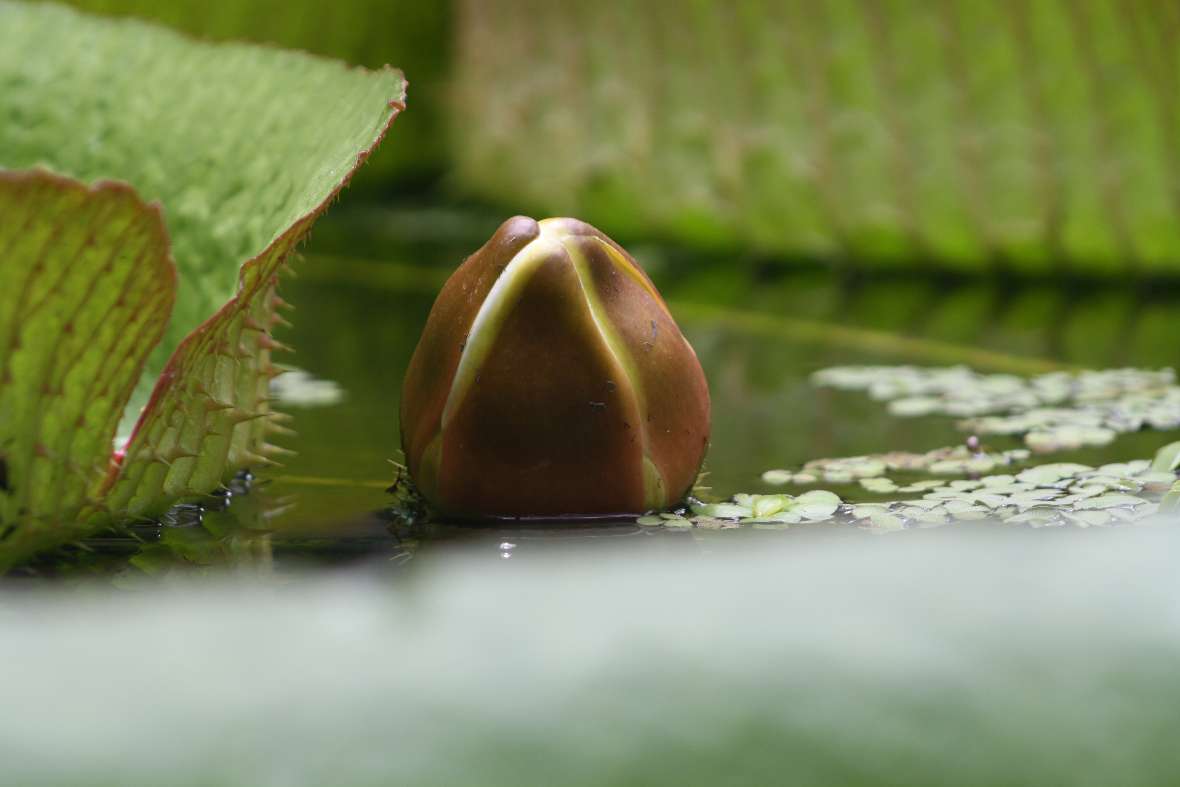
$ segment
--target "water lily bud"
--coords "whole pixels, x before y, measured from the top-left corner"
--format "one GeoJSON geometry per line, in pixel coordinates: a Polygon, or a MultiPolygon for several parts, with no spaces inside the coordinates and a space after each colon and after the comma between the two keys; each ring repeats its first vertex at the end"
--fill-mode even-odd
{"type": "Polygon", "coordinates": [[[406,375],[401,406],[402,442],[409,470],[423,496],[446,514],[470,517],[563,517],[631,514],[675,504],[689,492],[703,460],[709,436],[709,394],[701,366],[648,276],[624,250],[594,227],[572,218],[506,220],[488,242],[460,266],[445,284],[431,311],[406,375]]]}

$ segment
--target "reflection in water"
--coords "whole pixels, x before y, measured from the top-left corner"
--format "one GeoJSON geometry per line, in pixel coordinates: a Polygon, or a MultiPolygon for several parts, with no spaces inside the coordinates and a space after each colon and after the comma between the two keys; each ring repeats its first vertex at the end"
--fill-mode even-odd
{"type": "MultiPolygon", "coordinates": [[[[707,481],[717,499],[739,491],[770,492],[760,475],[769,468],[798,467],[812,458],[880,453],[887,450],[924,451],[962,441],[950,417],[894,418],[879,404],[855,393],[813,388],[808,378],[816,370],[830,366],[884,363],[946,364],[967,356],[1002,372],[1006,363],[1023,372],[1057,366],[1157,368],[1174,364],[1177,292],[1161,286],[1148,290],[1085,283],[1003,282],[915,277],[852,279],[817,269],[791,269],[757,260],[704,259],[670,247],[634,245],[633,250],[664,292],[701,360],[712,385],[714,422],[707,481]]],[[[247,563],[267,550],[278,563],[338,563],[373,558],[402,561],[428,544],[484,543],[495,558],[507,551],[515,565],[539,543],[557,538],[661,540],[634,528],[542,528],[526,531],[437,526],[422,530],[407,510],[393,516],[413,527],[390,530],[376,511],[387,511],[392,501],[384,489],[394,481],[399,454],[398,403],[405,368],[438,287],[455,265],[487,237],[499,217],[433,212],[425,220],[411,211],[373,216],[341,207],[321,224],[298,277],[284,283],[284,296],[299,307],[295,327],[282,339],[296,348],[298,365],[313,377],[338,381],[346,400],[292,411],[296,435],[284,444],[297,452],[281,470],[267,471],[257,497],[267,499],[257,512],[243,513],[241,502],[185,535],[165,528],[157,541],[145,536],[140,564],[170,566],[168,551],[192,564],[247,563]],[[398,226],[400,239],[384,228],[398,226]]],[[[1170,437],[1140,431],[1121,436],[1110,445],[1060,454],[1061,460],[1097,465],[1152,455],[1170,437]]],[[[989,451],[1016,448],[1018,441],[988,437],[989,451]]],[[[835,485],[832,490],[854,500],[863,490],[835,485]]],[[[674,534],[662,538],[693,543],[674,534]]]]}
{"type": "MultiPolygon", "coordinates": [[[[856,280],[815,269],[789,269],[763,261],[704,259],[674,248],[637,245],[633,250],[670,301],[710,378],[714,404],[713,440],[707,465],[712,493],[721,498],[738,491],[769,491],[758,479],[767,468],[796,467],[817,457],[858,455],[893,450],[924,451],[962,441],[949,417],[897,420],[876,403],[848,393],[814,389],[809,374],[827,366],[880,363],[945,364],[972,358],[1003,372],[1005,362],[1024,374],[1060,366],[1156,368],[1174,363],[1174,311],[1177,293],[1162,287],[1149,291],[1103,285],[900,277],[856,280]]],[[[298,436],[288,444],[300,454],[286,462],[285,475],[338,479],[337,487],[275,483],[300,497],[299,505],[275,527],[322,529],[386,504],[378,489],[346,485],[393,478],[387,460],[398,459],[398,401],[402,376],[434,296],[446,275],[489,234],[496,217],[452,212],[443,222],[439,211],[372,214],[342,209],[329,216],[285,296],[300,306],[294,330],[283,339],[297,348],[300,367],[339,382],[350,396],[344,405],[294,413],[298,436]],[[386,228],[412,226],[415,233],[398,236],[386,228]]],[[[1094,464],[1153,455],[1161,436],[1139,432],[1122,437],[1107,448],[1071,452],[1062,459],[1094,464]]],[[[1002,438],[988,441],[996,451],[1019,446],[1002,438]]]]}

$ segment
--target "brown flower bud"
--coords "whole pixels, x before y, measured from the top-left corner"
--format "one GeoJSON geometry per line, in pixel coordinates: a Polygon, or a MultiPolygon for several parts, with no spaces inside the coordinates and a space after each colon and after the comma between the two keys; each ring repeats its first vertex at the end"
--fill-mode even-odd
{"type": "Polygon", "coordinates": [[[446,514],[475,517],[567,517],[630,514],[671,505],[689,493],[707,448],[710,415],[707,383],[699,363],[649,278],[625,251],[594,227],[575,219],[514,217],[505,222],[485,245],[466,260],[447,281],[434,304],[406,375],[401,407],[402,440],[409,470],[423,496],[446,514]]]}

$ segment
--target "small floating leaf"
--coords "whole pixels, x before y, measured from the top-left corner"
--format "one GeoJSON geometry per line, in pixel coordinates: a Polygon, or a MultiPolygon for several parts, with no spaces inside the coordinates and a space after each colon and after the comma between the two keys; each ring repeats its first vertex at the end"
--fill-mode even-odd
{"type": "Polygon", "coordinates": [[[1160,512],[1173,513],[1180,512],[1180,480],[1178,480],[1171,490],[1165,495],[1160,504],[1160,512]]]}
{"type": "Polygon", "coordinates": [[[881,494],[886,494],[899,491],[898,485],[893,481],[887,478],[881,477],[871,478],[860,479],[859,483],[861,487],[870,492],[881,494]]]}
{"type": "Polygon", "coordinates": [[[1157,472],[1167,472],[1180,470],[1180,440],[1165,446],[1158,451],[1151,465],[1151,470],[1157,472]]]}
{"type": "Polygon", "coordinates": [[[790,505],[790,498],[783,495],[767,495],[758,497],[754,502],[752,508],[754,516],[758,518],[764,518],[783,510],[790,505]]]}
{"type": "Polygon", "coordinates": [[[1136,506],[1144,504],[1146,501],[1141,498],[1123,494],[1108,494],[1081,500],[1076,504],[1076,508],[1080,510],[1099,509],[1105,509],[1123,506],[1136,506]]]}
{"type": "Polygon", "coordinates": [[[984,492],[979,492],[973,495],[972,499],[989,508],[994,509],[1002,507],[1008,504],[1010,500],[1007,496],[984,492]]]}
{"type": "Polygon", "coordinates": [[[870,513],[869,520],[875,530],[890,531],[903,530],[905,526],[904,520],[897,516],[884,511],[880,511],[870,513]]]}
{"type": "Polygon", "coordinates": [[[795,505],[810,505],[814,504],[823,505],[830,505],[838,507],[842,502],[839,496],[829,491],[823,490],[813,490],[802,494],[795,498],[795,505]]]}
{"type": "Polygon", "coordinates": [[[914,482],[899,488],[900,492],[907,493],[922,492],[943,487],[948,483],[944,480],[940,479],[928,479],[914,482]]]}
{"type": "MultiPolygon", "coordinates": [[[[786,470],[776,469],[764,472],[761,477],[764,482],[773,485],[781,485],[789,483],[795,478],[791,472],[786,470]]],[[[795,483],[800,483],[797,479],[795,483]]]]}
{"type": "Polygon", "coordinates": [[[1089,466],[1079,464],[1063,463],[1055,463],[1036,467],[1023,471],[1016,476],[1018,480],[1035,486],[1050,485],[1062,480],[1073,477],[1079,473],[1091,470],[1089,466]]]}
{"type": "Polygon", "coordinates": [[[982,511],[986,512],[987,508],[969,499],[959,499],[957,500],[948,500],[942,505],[948,512],[955,513],[961,513],[967,511],[982,511]]]}
{"type": "Polygon", "coordinates": [[[940,401],[932,397],[910,397],[895,400],[890,403],[887,409],[893,415],[903,417],[919,417],[940,411],[940,401]]]}
{"type": "Polygon", "coordinates": [[[791,509],[791,512],[797,514],[806,520],[821,521],[831,518],[839,508],[839,504],[821,503],[806,503],[801,505],[797,505],[791,509]]]}
{"type": "Polygon", "coordinates": [[[1064,514],[1070,519],[1082,526],[1097,526],[1104,525],[1110,522],[1112,518],[1111,514],[1102,510],[1082,510],[1064,514]]]}
{"type": "Polygon", "coordinates": [[[752,509],[747,506],[725,503],[715,503],[711,504],[693,504],[690,509],[699,516],[721,519],[739,519],[751,517],[753,513],[752,509]]]}
{"type": "Polygon", "coordinates": [[[1147,472],[1134,480],[1141,484],[1144,491],[1159,493],[1168,492],[1177,479],[1176,473],[1172,472],[1147,472]]]}

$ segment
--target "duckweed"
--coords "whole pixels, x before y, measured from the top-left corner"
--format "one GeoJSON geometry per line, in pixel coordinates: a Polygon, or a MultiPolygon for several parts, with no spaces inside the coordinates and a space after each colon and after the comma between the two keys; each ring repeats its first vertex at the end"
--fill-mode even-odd
{"type": "MultiPolygon", "coordinates": [[[[802,524],[836,524],[884,532],[988,519],[1013,525],[1099,527],[1142,521],[1162,512],[1180,511],[1180,441],[1164,446],[1154,458],[1092,466],[1069,462],[1054,462],[1016,469],[1037,453],[1110,443],[1121,433],[1143,429],[1171,429],[1180,426],[1180,391],[1171,368],[1157,371],[1130,369],[1040,375],[1029,380],[1011,375],[981,375],[965,367],[848,367],[825,369],[812,376],[814,384],[849,390],[865,390],[872,398],[889,402],[890,412],[903,418],[937,414],[961,417],[958,427],[982,434],[1022,435],[1027,448],[985,451],[974,433],[964,444],[921,453],[896,451],[881,454],[811,460],[797,470],[779,468],[766,471],[760,478],[768,485],[829,483],[857,485],[870,495],[914,495],[889,502],[846,502],[830,491],[814,490],[799,494],[739,494],[722,503],[692,502],[692,515],[682,526],[718,528],[748,526],[771,530],[802,524]],[[966,478],[924,478],[899,482],[888,475],[897,472],[966,478]]],[[[642,518],[640,524],[660,524],[651,516],[642,518]]]]}
{"type": "MultiPolygon", "coordinates": [[[[866,392],[874,400],[887,401],[890,413],[900,417],[942,415],[960,418],[956,426],[973,434],[1021,436],[1030,450],[1044,453],[1110,444],[1119,434],[1143,429],[1166,430],[1180,428],[1180,390],[1173,370],[1117,369],[1071,373],[1057,372],[1026,378],[1003,374],[982,374],[963,366],[929,368],[909,366],[843,366],[820,370],[811,377],[815,385],[866,392]]],[[[1176,449],[1176,461],[1180,463],[1180,447],[1176,449]]]]}

